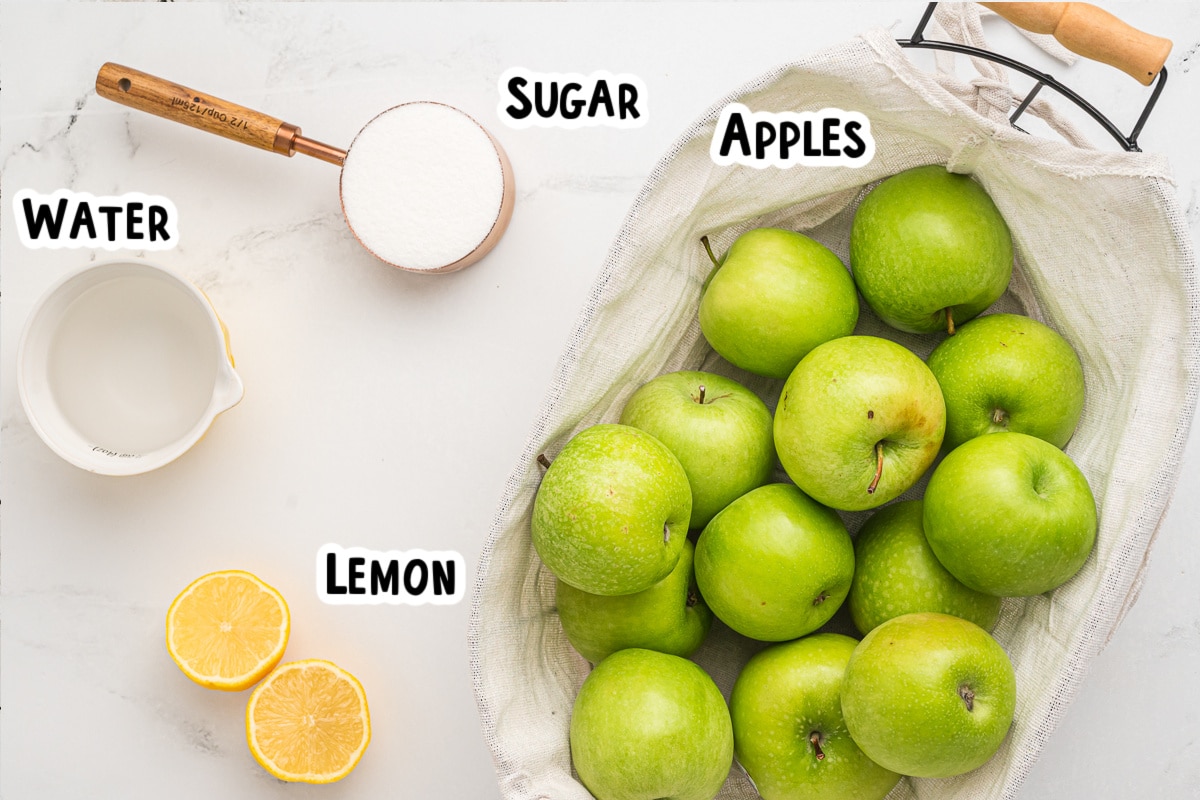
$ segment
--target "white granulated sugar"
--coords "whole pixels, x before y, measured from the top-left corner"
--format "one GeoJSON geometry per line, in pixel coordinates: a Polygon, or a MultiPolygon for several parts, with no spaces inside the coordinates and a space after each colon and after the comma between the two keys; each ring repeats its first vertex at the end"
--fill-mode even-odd
{"type": "Polygon", "coordinates": [[[348,224],[364,246],[386,262],[409,269],[432,270],[448,266],[473,252],[488,235],[500,214],[505,183],[500,158],[490,137],[471,117],[449,106],[426,101],[393,107],[370,121],[352,142],[343,166],[341,180],[342,203],[348,224]]]}

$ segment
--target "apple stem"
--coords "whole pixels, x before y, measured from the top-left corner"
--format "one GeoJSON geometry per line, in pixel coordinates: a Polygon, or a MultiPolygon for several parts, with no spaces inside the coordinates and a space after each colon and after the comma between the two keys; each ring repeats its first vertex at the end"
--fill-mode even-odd
{"type": "Polygon", "coordinates": [[[959,691],[960,697],[964,700],[968,712],[973,712],[973,703],[975,696],[975,694],[969,686],[959,686],[959,691]]]}
{"type": "Polygon", "coordinates": [[[701,405],[714,403],[718,400],[724,399],[733,396],[732,392],[710,397],[706,393],[707,389],[703,383],[698,386],[698,394],[690,396],[692,400],[701,405]]]}
{"type": "Polygon", "coordinates": [[[821,736],[819,732],[815,731],[810,734],[809,740],[813,747],[814,748],[817,760],[824,760],[825,755],[820,745],[821,736]]]}
{"type": "Polygon", "coordinates": [[[955,334],[955,326],[953,316],[953,311],[952,307],[947,307],[946,312],[948,330],[948,334],[952,336],[955,334]]]}
{"type": "Polygon", "coordinates": [[[710,259],[714,267],[720,266],[718,261],[712,249],[707,235],[703,235],[700,240],[710,259]]]}
{"type": "Polygon", "coordinates": [[[879,441],[875,447],[877,459],[877,467],[873,478],[867,490],[867,494],[873,494],[876,490],[881,478],[884,462],[884,457],[883,442],[879,441]]]}
{"type": "Polygon", "coordinates": [[[694,587],[690,587],[686,599],[686,607],[689,608],[696,606],[699,601],[699,597],[697,589],[694,587]]]}
{"type": "Polygon", "coordinates": [[[550,461],[544,453],[537,455],[537,463],[543,467],[547,469],[550,467],[551,463],[550,461]]]}
{"type": "Polygon", "coordinates": [[[997,408],[993,410],[992,420],[997,425],[1004,425],[1006,421],[1007,415],[1003,409],[997,408]]]}
{"type": "Polygon", "coordinates": [[[670,531],[668,526],[665,522],[663,527],[664,533],[663,540],[665,544],[669,543],[670,531]]]}

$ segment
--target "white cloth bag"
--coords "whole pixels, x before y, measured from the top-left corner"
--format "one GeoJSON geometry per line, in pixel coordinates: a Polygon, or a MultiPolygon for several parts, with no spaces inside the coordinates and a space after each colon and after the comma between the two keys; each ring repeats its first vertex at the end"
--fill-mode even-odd
{"type": "MultiPolygon", "coordinates": [[[[1014,130],[1005,120],[1014,102],[999,70],[987,63],[973,84],[916,68],[888,31],[874,30],[852,41],[767,73],[715,104],[676,141],[642,188],[593,286],[486,539],[473,590],[469,637],[472,676],[486,740],[494,756],[502,792],[508,800],[584,800],[590,796],[572,773],[567,731],[575,693],[590,667],[567,643],[555,611],[554,577],[542,566],[530,542],[530,511],[541,475],[537,454],[553,456],[580,428],[616,420],[629,394],[662,372],[700,367],[741,379],[773,405],[781,384],[747,375],[716,358],[698,331],[699,289],[711,266],[698,240],[707,233],[720,253],[744,230],[770,224],[804,232],[825,243],[848,264],[848,236],[854,208],[872,183],[913,166],[938,163],[974,176],[992,196],[1013,232],[1017,262],[1011,289],[991,310],[1017,311],[1045,321],[1066,337],[1083,361],[1087,394],[1081,422],[1066,450],[1087,475],[1100,508],[1100,527],[1094,553],[1077,577],[1048,595],[1006,601],[994,633],[1015,664],[1018,694],[1014,724],[998,755],[975,772],[945,780],[903,779],[889,798],[1012,798],[1071,701],[1092,659],[1100,652],[1137,594],[1146,558],[1179,477],[1181,456],[1196,401],[1200,354],[1200,303],[1194,255],[1164,158],[1152,154],[1095,151],[1059,121],[1044,99],[1029,108],[1061,131],[1068,141],[1040,139],[1014,130]],[[709,142],[720,109],[734,100],[759,111],[815,111],[828,107],[860,111],[871,120],[875,159],[862,169],[716,167],[709,158],[709,142]]],[[[760,646],[717,624],[696,657],[726,694],[745,660],[760,646]]],[[[864,305],[857,333],[888,336],[926,357],[940,337],[902,334],[883,325],[864,305]]],[[[978,11],[970,6],[938,11],[949,36],[979,39],[978,11]]],[[[756,798],[754,788],[736,763],[719,797],[756,798]]],[[[853,533],[866,515],[846,514],[853,533]]],[[[919,498],[924,481],[906,496],[919,498]]]]}

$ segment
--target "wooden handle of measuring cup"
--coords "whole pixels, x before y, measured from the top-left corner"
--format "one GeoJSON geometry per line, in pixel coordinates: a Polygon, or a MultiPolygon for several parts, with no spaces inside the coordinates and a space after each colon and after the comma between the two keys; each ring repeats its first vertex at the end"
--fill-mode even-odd
{"type": "Polygon", "coordinates": [[[1066,48],[1079,55],[1117,68],[1132,76],[1144,85],[1149,85],[1161,70],[1172,48],[1171,40],[1149,34],[1132,27],[1111,14],[1091,4],[1078,2],[986,2],[980,3],[1020,28],[1036,33],[1051,34],[1066,48]]]}
{"type": "Polygon", "coordinates": [[[110,62],[101,66],[96,79],[96,90],[99,95],[120,104],[252,146],[290,156],[300,132],[298,127],[264,114],[137,70],[110,62]]]}

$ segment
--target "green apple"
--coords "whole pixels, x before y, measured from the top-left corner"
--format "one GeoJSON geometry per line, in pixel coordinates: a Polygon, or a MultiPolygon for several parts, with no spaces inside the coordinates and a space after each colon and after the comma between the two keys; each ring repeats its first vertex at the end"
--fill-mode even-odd
{"type": "Polygon", "coordinates": [[[942,388],[947,408],[947,426],[944,446],[949,450],[978,435],[1006,430],[1030,434],[1062,448],[1070,438],[1080,418],[1084,400],[1084,378],[1081,363],[1073,348],[1054,330],[1028,317],[1010,314],[991,314],[971,321],[936,347],[927,362],[942,388]]]}
{"type": "Polygon", "coordinates": [[[626,648],[642,648],[687,657],[703,642],[711,626],[712,614],[700,595],[694,579],[694,545],[686,540],[673,572],[652,587],[637,593],[617,596],[604,596],[586,593],[562,581],[557,580],[557,608],[564,631],[572,646],[590,662],[597,663],[612,653],[626,648]]]}
{"type": "Polygon", "coordinates": [[[853,280],[839,258],[821,243],[796,232],[774,228],[761,228],[742,233],[728,250],[715,273],[711,275],[700,302],[699,321],[702,332],[715,351],[731,363],[757,375],[785,379],[800,359],[820,343],[853,332],[860,310],[853,280]]]}
{"type": "Polygon", "coordinates": [[[889,770],[916,777],[947,777],[971,771],[988,761],[1001,745],[1013,720],[1016,688],[1013,666],[1003,649],[988,633],[974,623],[949,615],[930,612],[898,616],[876,627],[858,644],[846,668],[840,706],[852,738],[869,758],[889,770]]]}
{"type": "Polygon", "coordinates": [[[841,634],[823,633],[768,647],[751,658],[735,681],[730,701],[736,756],[764,800],[882,800],[899,781],[900,775],[873,763],[851,739],[842,716],[840,698],[846,666],[858,642],[841,634]]]}
{"type": "Polygon", "coordinates": [[[814,349],[795,369],[783,388],[774,421],[775,444],[784,469],[796,484],[818,502],[839,510],[863,510],[880,506],[910,488],[930,466],[938,454],[945,428],[945,405],[937,381],[922,360],[899,344],[878,337],[850,336],[830,341],[814,349]]]}
{"type": "Polygon", "coordinates": [[[1038,595],[1057,587],[1079,572],[1093,548],[1097,527],[1097,508],[1087,480],[1069,456],[1050,443],[1023,433],[1007,432],[973,438],[949,453],[937,467],[926,489],[923,520],[926,536],[939,561],[961,582],[974,589],[1001,597],[1038,595]]]}
{"type": "Polygon", "coordinates": [[[958,616],[990,630],[999,616],[1000,598],[972,590],[954,578],[938,560],[927,542],[923,527],[923,502],[919,499],[892,504],[875,512],[866,522],[855,537],[855,572],[847,602],[855,626],[864,634],[891,618],[910,613],[932,611],[958,616]]]}
{"type": "Polygon", "coordinates": [[[707,372],[683,371],[659,376],[641,387],[631,396],[622,413],[620,422],[647,431],[664,443],[680,461],[687,474],[692,494],[691,528],[702,529],[715,514],[739,496],[765,483],[773,472],[775,461],[771,413],[759,397],[736,381],[707,372]]]}
{"type": "Polygon", "coordinates": [[[726,780],[732,764],[733,736],[728,708],[716,684],[697,664],[677,656],[641,649],[625,649],[605,658],[586,678],[576,698],[570,725],[570,748],[575,769],[584,785],[599,800],[712,800],[726,780]]]}
{"type": "Polygon", "coordinates": [[[651,435],[628,425],[598,424],[585,429],[572,438],[548,467],[534,500],[531,525],[533,546],[550,571],[562,581],[591,594],[618,595],[642,591],[662,580],[675,568],[686,538],[691,512],[691,496],[685,471],[671,451],[651,435]]]}
{"type": "Polygon", "coordinates": [[[1013,255],[1011,235],[1005,221],[986,191],[970,177],[952,173],[939,164],[911,169],[882,181],[862,201],[851,224],[850,255],[854,279],[868,304],[887,324],[905,331],[921,333],[950,330],[982,312],[1003,294],[1011,278],[1013,255]]]}
{"type": "Polygon", "coordinates": [[[835,512],[817,503],[791,484],[769,484],[743,495],[718,514],[701,533],[696,546],[696,580],[702,594],[715,615],[739,634],[763,641],[784,641],[810,633],[828,621],[847,596],[854,570],[853,545],[843,522],[835,512]]]}

